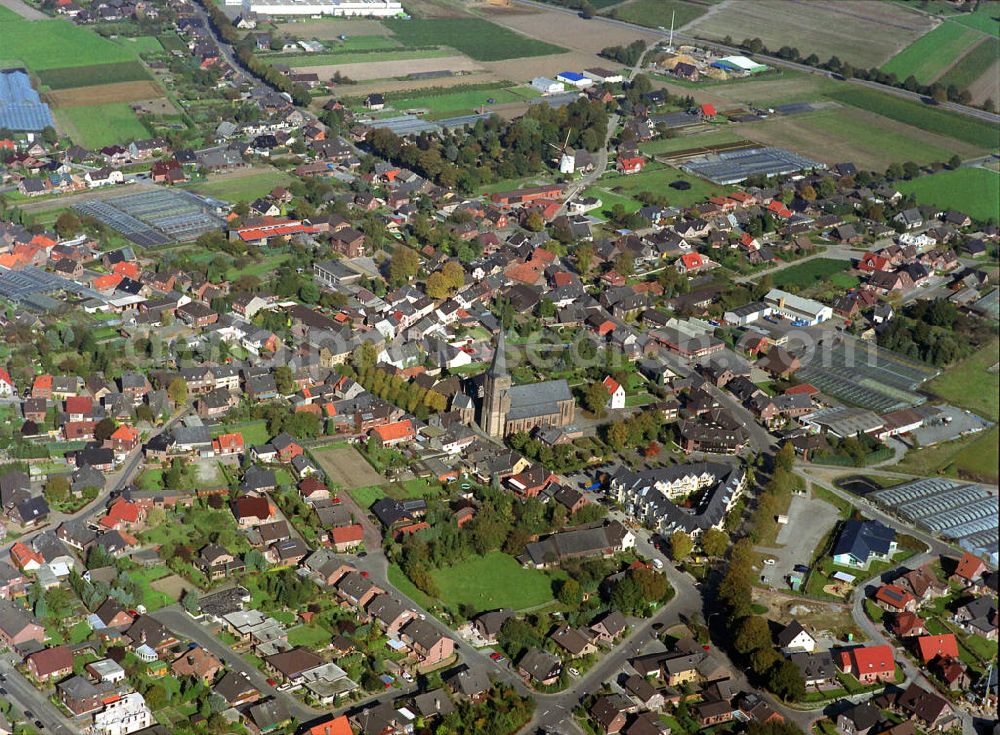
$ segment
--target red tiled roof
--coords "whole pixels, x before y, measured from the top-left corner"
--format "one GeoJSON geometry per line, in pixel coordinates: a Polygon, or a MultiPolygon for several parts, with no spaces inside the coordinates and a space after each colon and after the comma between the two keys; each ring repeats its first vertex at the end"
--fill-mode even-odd
{"type": "Polygon", "coordinates": [[[384,425],[375,428],[374,431],[383,442],[396,440],[413,437],[415,434],[412,423],[408,418],[404,420],[384,425]]]}
{"type": "Polygon", "coordinates": [[[881,673],[894,671],[895,667],[892,648],[888,645],[855,648],[850,652],[856,668],[854,674],[862,674],[881,673]]]}
{"type": "Polygon", "coordinates": [[[88,396],[71,396],[66,399],[66,412],[72,414],[90,414],[93,409],[92,399],[88,396]]]}
{"type": "Polygon", "coordinates": [[[954,634],[950,634],[921,636],[917,642],[922,661],[926,664],[938,657],[946,657],[957,658],[959,654],[957,644],[957,640],[954,634]]]}
{"type": "Polygon", "coordinates": [[[976,556],[966,552],[959,561],[954,574],[956,576],[967,581],[971,581],[980,575],[985,568],[984,562],[976,556]]]}
{"type": "Polygon", "coordinates": [[[330,538],[333,544],[352,543],[357,543],[362,541],[364,537],[364,532],[363,527],[359,524],[353,524],[348,526],[338,527],[331,529],[330,534],[330,538]]]}

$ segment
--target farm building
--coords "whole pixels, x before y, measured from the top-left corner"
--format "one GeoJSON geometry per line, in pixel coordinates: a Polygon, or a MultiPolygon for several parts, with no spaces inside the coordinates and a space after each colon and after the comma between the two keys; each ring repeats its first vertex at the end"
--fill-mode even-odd
{"type": "Polygon", "coordinates": [[[565,85],[561,82],[545,77],[537,77],[532,80],[531,85],[534,89],[544,95],[555,94],[561,93],[565,91],[565,85]]]}
{"type": "Polygon", "coordinates": [[[564,71],[556,75],[556,80],[563,83],[582,89],[594,85],[594,80],[578,72],[564,71]]]}
{"type": "Polygon", "coordinates": [[[761,73],[768,70],[768,67],[753,61],[745,56],[737,55],[720,58],[711,65],[731,73],[754,74],[761,73]]]}

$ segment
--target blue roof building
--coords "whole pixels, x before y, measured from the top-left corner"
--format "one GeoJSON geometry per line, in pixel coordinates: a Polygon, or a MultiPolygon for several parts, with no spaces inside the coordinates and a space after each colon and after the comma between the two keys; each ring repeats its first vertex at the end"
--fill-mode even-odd
{"type": "Polygon", "coordinates": [[[833,560],[838,565],[855,568],[867,568],[872,560],[890,561],[897,549],[894,530],[877,521],[871,520],[864,521],[856,520],[849,520],[844,525],[833,551],[833,560]]]}

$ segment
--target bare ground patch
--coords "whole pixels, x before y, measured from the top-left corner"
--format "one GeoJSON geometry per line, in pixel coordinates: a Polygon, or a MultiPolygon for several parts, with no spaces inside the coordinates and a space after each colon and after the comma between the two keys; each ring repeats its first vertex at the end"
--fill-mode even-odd
{"type": "Polygon", "coordinates": [[[969,86],[969,91],[972,96],[974,103],[981,104],[990,98],[1000,105],[1000,59],[998,59],[981,75],[969,86]]]}
{"type": "Polygon", "coordinates": [[[56,107],[70,107],[149,100],[162,97],[162,91],[153,81],[132,81],[59,90],[49,92],[45,95],[52,105],[56,107]]]}
{"type": "Polygon", "coordinates": [[[180,600],[185,591],[198,591],[192,584],[175,574],[170,575],[154,581],[149,584],[155,590],[163,593],[175,600],[180,600]]]}
{"type": "Polygon", "coordinates": [[[384,484],[386,480],[383,476],[376,472],[360,453],[352,447],[335,447],[317,450],[312,453],[331,482],[342,488],[350,490],[355,488],[375,486],[384,484]]]}
{"type": "Polygon", "coordinates": [[[618,68],[618,65],[596,56],[580,52],[572,52],[563,54],[488,62],[483,62],[482,66],[492,71],[502,79],[506,79],[516,82],[528,82],[535,77],[540,76],[553,77],[561,71],[580,69],[599,65],[608,68],[618,68]]]}
{"type": "Polygon", "coordinates": [[[422,18],[449,18],[468,17],[468,13],[458,8],[436,0],[407,0],[406,7],[407,12],[415,17],[422,18]]]}
{"type": "MultiPolygon", "coordinates": [[[[354,80],[359,81],[400,77],[414,73],[447,70],[455,72],[475,72],[483,69],[466,56],[451,56],[420,59],[389,61],[379,61],[333,65],[306,66],[296,69],[302,73],[317,73],[322,80],[332,77],[334,73],[338,72],[354,80]]],[[[434,80],[440,86],[440,80],[434,80]]]]}
{"type": "MultiPolygon", "coordinates": [[[[490,18],[493,22],[515,30],[527,36],[536,38],[570,49],[591,54],[596,54],[605,47],[622,44],[626,45],[640,39],[652,42],[656,37],[653,33],[623,28],[597,21],[585,20],[579,17],[555,10],[535,10],[531,12],[525,12],[519,7],[515,9],[492,13],[490,18]]],[[[606,60],[603,65],[607,66],[606,60]]]]}

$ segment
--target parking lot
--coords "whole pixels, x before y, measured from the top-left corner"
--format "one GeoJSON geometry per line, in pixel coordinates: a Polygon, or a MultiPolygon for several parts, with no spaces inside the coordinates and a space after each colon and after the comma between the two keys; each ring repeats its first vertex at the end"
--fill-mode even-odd
{"type": "Polygon", "coordinates": [[[776,561],[773,565],[763,565],[761,573],[763,582],[769,586],[780,589],[787,588],[786,578],[798,564],[808,565],[817,546],[834,527],[839,517],[837,509],[825,501],[806,495],[793,495],[788,512],[788,523],[781,527],[776,539],[776,547],[756,547],[755,550],[776,561]]]}
{"type": "Polygon", "coordinates": [[[946,405],[937,407],[937,415],[927,421],[924,426],[911,432],[919,446],[929,446],[958,438],[968,433],[982,431],[993,425],[988,421],[968,411],[953,406],[946,405]]]}

